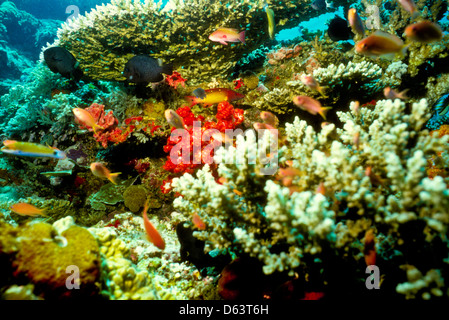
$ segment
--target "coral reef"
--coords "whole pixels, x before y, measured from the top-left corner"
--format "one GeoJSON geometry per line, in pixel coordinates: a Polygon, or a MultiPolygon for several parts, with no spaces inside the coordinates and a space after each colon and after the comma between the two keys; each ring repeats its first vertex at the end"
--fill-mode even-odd
{"type": "Polygon", "coordinates": [[[89,229],[99,241],[102,258],[102,267],[104,287],[103,294],[111,299],[146,300],[197,299],[211,288],[213,279],[208,277],[201,279],[195,268],[179,262],[179,244],[167,222],[160,222],[156,224],[167,244],[166,248],[162,254],[156,247],[141,237],[144,230],[142,217],[135,217],[132,213],[116,214],[114,218],[118,222],[117,227],[104,228],[101,223],[89,229]]]}
{"type": "Polygon", "coordinates": [[[4,94],[14,85],[19,84],[18,80],[25,71],[33,66],[35,60],[39,58],[40,48],[48,42],[53,41],[56,35],[56,30],[60,25],[62,21],[52,20],[39,20],[29,13],[18,9],[14,3],[9,1],[4,1],[0,6],[0,67],[2,71],[0,78],[0,94],[4,94]]]}
{"type": "Polygon", "coordinates": [[[359,2],[336,0],[320,9],[318,2],[279,0],[232,1],[182,0],[160,1],[114,0],[61,25],[53,42],[57,22],[42,23],[6,0],[0,6],[0,68],[5,71],[6,85],[14,86],[0,98],[0,135],[3,140],[29,141],[57,148],[66,153],[67,159],[35,158],[5,154],[0,159],[0,266],[5,275],[0,278],[0,294],[3,299],[60,299],[68,298],[123,299],[322,299],[448,299],[449,206],[448,42],[445,1],[416,0],[421,19],[440,23],[444,37],[433,43],[418,43],[401,33],[415,18],[396,1],[363,0],[359,2]],[[351,41],[332,41],[325,20],[316,32],[297,24],[325,12],[333,20],[335,11],[346,12],[350,6],[357,9],[369,33],[379,30],[399,36],[408,47],[405,56],[360,56],[351,41]],[[158,83],[136,84],[126,82],[122,72],[127,61],[138,54],[149,54],[175,70],[158,83]],[[61,46],[73,54],[85,75],[81,80],[67,79],[51,71],[43,60],[31,63],[45,40],[46,47],[61,46]],[[234,101],[229,97],[207,107],[199,103],[188,106],[193,95],[197,103],[203,90],[220,88],[219,93],[230,89],[242,99],[234,101]],[[209,40],[209,35],[221,26],[245,31],[245,41],[223,44],[209,40]],[[293,104],[296,95],[311,97],[330,110],[324,119],[293,104]],[[277,31],[293,27],[300,31],[295,39],[269,38],[267,10],[273,10],[277,31]],[[116,185],[95,176],[89,168],[92,162],[101,162],[112,172],[121,172],[116,185]],[[24,202],[46,210],[46,217],[24,216],[10,210],[11,206],[24,202]],[[166,244],[165,249],[152,243],[140,213],[145,203],[149,220],[166,244]],[[94,128],[74,117],[74,107],[89,111],[98,127],[94,128]],[[384,90],[388,87],[399,92],[408,89],[407,96],[392,101],[384,90]],[[78,267],[80,276],[71,279],[70,270],[64,273],[68,265],[78,267]],[[68,278],[81,285],[82,290],[67,290],[68,278]],[[369,290],[371,285],[383,290],[369,290]]]}
{"type": "MultiPolygon", "coordinates": [[[[266,2],[261,0],[238,2],[227,0],[223,2],[200,0],[172,1],[175,6],[166,5],[173,10],[161,9],[161,3],[150,1],[112,0],[110,4],[98,6],[89,13],[62,25],[58,32],[58,38],[51,46],[63,46],[73,53],[91,78],[105,80],[125,80],[121,74],[126,61],[139,52],[149,54],[161,59],[166,63],[172,63],[193,84],[208,80],[217,76],[226,78],[236,63],[245,53],[249,53],[260,46],[268,37],[268,24],[263,6],[266,2]],[[245,45],[224,46],[209,41],[208,36],[216,29],[223,26],[246,30],[245,45]],[[261,26],[255,29],[250,26],[261,26]],[[204,18],[197,19],[198,15],[204,18]]],[[[283,0],[269,3],[275,13],[278,30],[291,27],[305,18],[315,16],[319,13],[312,9],[306,1],[291,2],[283,0]]]]}
{"type": "Polygon", "coordinates": [[[127,188],[123,194],[124,202],[125,206],[132,212],[138,212],[144,205],[147,198],[147,192],[145,188],[143,186],[139,185],[132,185],[127,188]]]}
{"type": "MultiPolygon", "coordinates": [[[[167,143],[164,147],[164,151],[168,153],[167,160],[163,168],[172,173],[173,177],[185,173],[193,173],[205,164],[213,164],[214,146],[218,146],[226,140],[225,134],[226,130],[231,130],[235,129],[243,122],[244,118],[242,109],[235,108],[228,101],[218,103],[217,108],[216,121],[205,121],[204,116],[196,116],[188,106],[177,109],[177,114],[182,118],[185,126],[190,128],[181,134],[176,131],[176,128],[172,127],[172,135],[168,138],[167,143]],[[213,135],[206,138],[207,134],[211,135],[213,129],[218,136],[213,135]],[[182,150],[179,149],[179,145],[182,145],[182,150]]],[[[168,185],[171,179],[168,179],[166,184],[162,186],[164,193],[169,190],[168,185]]]]}
{"type": "MultiPolygon", "coordinates": [[[[329,284],[329,288],[321,286],[322,290],[332,296],[332,284],[338,282],[329,271],[336,256],[348,267],[352,264],[353,272],[362,272],[363,264],[356,252],[361,249],[357,243],[367,229],[374,228],[378,239],[383,239],[376,248],[380,265],[384,265],[386,260],[395,261],[395,266],[385,266],[384,287],[389,289],[387,295],[396,296],[407,291],[400,288],[394,293],[395,274],[400,274],[399,265],[407,263],[415,266],[423,273],[433,269],[447,275],[448,270],[442,259],[423,262],[427,253],[413,251],[414,245],[410,237],[417,233],[423,234],[420,244],[441,258],[447,257],[446,236],[449,219],[446,208],[449,204],[448,179],[438,176],[428,179],[425,168],[428,157],[448,149],[448,137],[429,136],[422,128],[428,117],[426,113],[428,106],[425,99],[411,105],[410,114],[405,114],[406,104],[400,101],[380,100],[373,109],[356,107],[355,102],[350,105],[351,112],[338,112],[344,129],[336,129],[333,124],[326,125],[319,133],[298,118],[291,124],[286,124],[287,145],[278,150],[282,165],[289,161],[296,170],[292,177],[293,189],[280,184],[268,176],[260,174],[260,163],[244,164],[228,161],[219,164],[218,173],[225,176],[230,183],[218,184],[207,167],[199,171],[196,178],[186,174],[172,183],[174,190],[183,196],[175,199],[174,204],[186,217],[197,211],[207,226],[206,230],[196,232],[196,237],[205,241],[209,248],[225,248],[236,253],[245,253],[264,262],[263,270],[267,274],[286,271],[292,276],[295,272],[305,276],[313,264],[326,275],[314,275],[329,284]],[[391,244],[391,237],[403,239],[396,244],[391,244]],[[325,191],[316,192],[321,182],[325,191]],[[344,252],[353,252],[350,259],[344,252]],[[240,190],[237,195],[232,189],[240,190]]],[[[254,136],[249,134],[246,139],[238,137],[237,146],[219,150],[225,158],[232,159],[238,151],[238,158],[248,157],[248,150],[258,149],[254,136]]]]}

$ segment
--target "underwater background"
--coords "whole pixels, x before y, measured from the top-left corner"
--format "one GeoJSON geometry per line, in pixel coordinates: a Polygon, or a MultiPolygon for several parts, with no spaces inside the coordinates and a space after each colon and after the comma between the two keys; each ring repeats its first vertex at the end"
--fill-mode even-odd
{"type": "Polygon", "coordinates": [[[103,300],[251,300],[255,301],[380,299],[385,301],[418,300],[449,300],[449,70],[448,1],[438,0],[242,0],[98,1],[88,0],[0,1],[0,133],[2,144],[0,159],[0,295],[3,300],[52,300],[85,298],[103,300]]]}

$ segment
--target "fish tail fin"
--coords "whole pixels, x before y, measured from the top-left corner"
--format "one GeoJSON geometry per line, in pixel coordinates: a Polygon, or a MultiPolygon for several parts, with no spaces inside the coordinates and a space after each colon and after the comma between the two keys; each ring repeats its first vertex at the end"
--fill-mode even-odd
{"type": "Polygon", "coordinates": [[[406,55],[407,51],[410,46],[410,44],[405,44],[407,45],[404,45],[401,49],[399,53],[400,58],[404,58],[406,55]]]}
{"type": "Polygon", "coordinates": [[[173,72],[173,67],[170,63],[169,65],[165,65],[161,66],[161,73],[168,74],[166,75],[171,75],[173,72]]]}
{"type": "Polygon", "coordinates": [[[326,115],[329,110],[333,108],[331,107],[322,107],[320,111],[318,113],[322,116],[325,121],[326,119],[326,115]]]}
{"type": "Polygon", "coordinates": [[[48,209],[41,209],[40,214],[41,216],[48,217],[47,210],[48,209]]]}
{"type": "Polygon", "coordinates": [[[324,94],[324,90],[330,88],[327,86],[319,86],[317,89],[317,90],[323,97],[324,98],[328,98],[328,96],[324,94]]]}
{"type": "Polygon", "coordinates": [[[108,180],[112,182],[114,184],[118,184],[118,179],[119,181],[118,177],[121,173],[122,172],[119,172],[115,173],[111,173],[108,178],[108,180]]]}
{"type": "Polygon", "coordinates": [[[196,97],[194,96],[186,96],[185,99],[189,104],[190,102],[190,107],[191,107],[197,104],[196,99],[196,97]]]}
{"type": "Polygon", "coordinates": [[[400,98],[404,100],[408,100],[410,98],[407,95],[407,93],[409,90],[410,89],[406,89],[404,90],[399,93],[400,98]]]}
{"type": "Polygon", "coordinates": [[[244,45],[245,43],[245,32],[247,31],[243,31],[239,33],[239,39],[244,45]]]}
{"type": "Polygon", "coordinates": [[[106,129],[104,127],[97,124],[95,124],[92,128],[94,132],[94,134],[96,134],[98,130],[102,130],[106,129]]]}

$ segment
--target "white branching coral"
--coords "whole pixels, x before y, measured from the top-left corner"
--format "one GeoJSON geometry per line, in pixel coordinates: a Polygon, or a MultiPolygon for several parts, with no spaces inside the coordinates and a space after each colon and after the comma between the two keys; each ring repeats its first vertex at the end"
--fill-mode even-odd
{"type": "MultiPolygon", "coordinates": [[[[245,253],[262,261],[265,274],[286,271],[292,274],[313,261],[320,261],[322,267],[332,254],[347,256],[348,249],[361,253],[360,240],[368,229],[374,229],[384,241],[378,244],[378,250],[386,249],[399,251],[412,244],[404,242],[418,222],[430,248],[433,244],[432,239],[444,238],[449,224],[449,179],[438,176],[432,179],[427,177],[426,168],[428,157],[437,154],[448,154],[448,138],[440,138],[422,129],[426,121],[427,100],[423,100],[409,105],[399,100],[381,100],[373,108],[360,108],[356,102],[350,103],[350,111],[337,113],[344,126],[339,130],[332,124],[326,125],[318,133],[305,122],[296,117],[293,123],[286,123],[286,144],[277,150],[281,169],[290,166],[294,171],[291,184],[286,185],[276,176],[260,175],[261,163],[248,156],[252,150],[259,149],[254,135],[240,136],[237,140],[237,147],[223,148],[216,153],[224,160],[218,165],[218,173],[227,180],[222,184],[217,183],[208,166],[198,172],[197,178],[187,175],[173,181],[174,190],[184,195],[175,200],[175,207],[186,215],[197,211],[209,227],[196,233],[197,237],[218,248],[227,248],[235,252],[245,253]],[[396,243],[390,241],[401,237],[405,238],[396,243]]],[[[353,259],[357,260],[364,255],[355,254],[353,259]]],[[[441,269],[440,264],[433,269],[441,269]]]]}
{"type": "Polygon", "coordinates": [[[188,216],[196,211],[207,225],[215,227],[209,231],[201,231],[197,232],[198,239],[211,240],[216,248],[226,248],[235,245],[234,229],[241,227],[253,233],[259,233],[264,222],[260,220],[261,210],[253,199],[264,197],[263,186],[271,169],[277,170],[277,158],[268,159],[268,151],[272,150],[274,155],[277,151],[272,149],[272,143],[276,138],[269,133],[265,132],[258,142],[254,131],[249,131],[244,135],[237,136],[237,147],[222,148],[217,151],[214,157],[215,161],[219,162],[218,174],[230,182],[222,184],[216,182],[211,172],[209,165],[198,171],[195,178],[189,174],[185,174],[180,178],[173,179],[172,185],[175,191],[181,192],[183,196],[174,200],[174,206],[188,216]],[[241,192],[246,194],[249,201],[242,201],[243,197],[237,196],[241,192]]]}
{"type": "MultiPolygon", "coordinates": [[[[375,109],[371,110],[363,108],[355,111],[355,102],[351,104],[351,113],[339,113],[340,119],[345,122],[344,130],[337,130],[343,142],[352,145],[355,133],[359,132],[359,146],[360,152],[352,152],[357,158],[357,162],[371,168],[378,175],[383,177],[378,182],[389,189],[388,195],[381,189],[371,191],[364,196],[363,213],[367,211],[366,207],[376,207],[375,220],[379,222],[383,220],[396,228],[402,223],[419,218],[425,218],[431,227],[441,232],[444,225],[434,223],[433,216],[438,217],[437,221],[441,221],[449,218],[444,207],[449,205],[449,196],[447,188],[441,178],[431,180],[427,178],[425,167],[429,155],[442,152],[448,148],[447,137],[439,138],[430,135],[422,129],[426,120],[427,101],[423,99],[419,103],[412,103],[410,115],[405,113],[406,104],[398,100],[383,100],[378,102],[375,109]],[[427,193],[426,188],[432,190],[432,197],[426,197],[427,193]]],[[[373,173],[370,180],[374,179],[373,173]]],[[[359,170],[364,168],[359,166],[359,170]]]]}
{"type": "MultiPolygon", "coordinates": [[[[338,65],[331,64],[325,68],[319,68],[315,70],[312,75],[321,85],[333,90],[326,90],[332,95],[344,95],[345,92],[358,92],[363,95],[376,93],[381,91],[385,86],[396,87],[401,84],[402,75],[407,72],[407,65],[399,61],[391,64],[384,70],[380,65],[367,60],[359,62],[349,62],[345,64],[342,63],[338,65]],[[357,84],[353,84],[356,80],[357,84]]],[[[300,80],[294,80],[286,83],[293,91],[298,93],[305,90],[308,93],[307,86],[300,80]]]]}
{"type": "Polygon", "coordinates": [[[421,296],[425,300],[429,300],[432,296],[441,297],[445,293],[440,289],[444,288],[444,280],[439,270],[432,269],[427,272],[425,276],[416,268],[412,266],[404,266],[407,270],[407,274],[408,282],[398,284],[396,288],[397,292],[404,295],[406,299],[410,299],[415,298],[421,296]]]}
{"type": "Polygon", "coordinates": [[[382,74],[382,68],[376,64],[372,62],[367,61],[363,61],[358,63],[349,62],[347,65],[341,64],[337,66],[333,64],[330,65],[326,68],[319,68],[313,72],[313,76],[317,78],[318,81],[325,83],[334,84],[346,78],[354,79],[355,78],[365,78],[372,79],[379,78],[382,74]]]}

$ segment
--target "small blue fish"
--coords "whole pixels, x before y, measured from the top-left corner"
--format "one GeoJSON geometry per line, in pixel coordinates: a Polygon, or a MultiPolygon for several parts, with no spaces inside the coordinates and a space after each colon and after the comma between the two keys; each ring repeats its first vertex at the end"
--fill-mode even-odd
{"type": "Polygon", "coordinates": [[[433,106],[432,107],[433,113],[431,117],[428,121],[426,125],[426,128],[430,130],[438,130],[442,124],[449,124],[449,93],[447,93],[437,100],[433,106]]]}
{"type": "Polygon", "coordinates": [[[200,99],[202,99],[206,98],[207,94],[205,90],[201,88],[198,88],[194,90],[193,93],[194,96],[200,99]]]}

